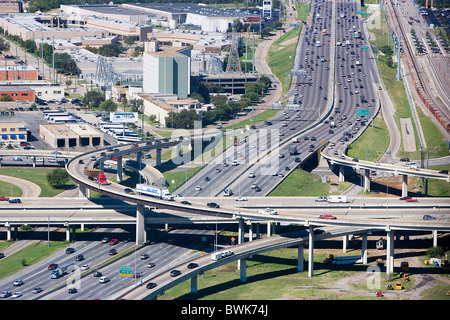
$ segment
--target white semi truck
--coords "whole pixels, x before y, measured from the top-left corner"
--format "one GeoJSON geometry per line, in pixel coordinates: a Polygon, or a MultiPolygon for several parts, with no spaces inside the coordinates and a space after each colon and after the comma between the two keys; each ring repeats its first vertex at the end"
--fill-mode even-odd
{"type": "Polygon", "coordinates": [[[151,196],[165,200],[172,201],[174,200],[174,198],[166,188],[157,187],[149,185],[141,184],[137,184],[136,187],[136,191],[142,194],[148,195],[151,196]]]}

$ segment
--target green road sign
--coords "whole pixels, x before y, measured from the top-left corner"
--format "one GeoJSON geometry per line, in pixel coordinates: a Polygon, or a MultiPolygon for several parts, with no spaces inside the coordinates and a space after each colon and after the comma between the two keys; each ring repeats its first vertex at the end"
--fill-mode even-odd
{"type": "Polygon", "coordinates": [[[361,45],[361,50],[368,50],[368,45],[363,45],[362,47],[361,45]]]}
{"type": "Polygon", "coordinates": [[[368,109],[356,109],[356,116],[370,116],[370,110],[368,109]]]}
{"type": "Polygon", "coordinates": [[[119,269],[119,275],[122,276],[131,276],[131,267],[128,267],[124,266],[120,268],[119,269]]]}

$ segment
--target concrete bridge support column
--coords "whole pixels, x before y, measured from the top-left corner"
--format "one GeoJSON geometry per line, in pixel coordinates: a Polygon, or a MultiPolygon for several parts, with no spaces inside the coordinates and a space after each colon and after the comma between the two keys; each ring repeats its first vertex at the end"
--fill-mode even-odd
{"type": "Polygon", "coordinates": [[[240,264],[240,281],[244,283],[246,283],[246,259],[244,258],[239,260],[240,264]]]}
{"type": "Polygon", "coordinates": [[[406,197],[408,195],[407,184],[407,180],[408,176],[406,175],[402,175],[402,197],[406,197]]]}
{"type": "Polygon", "coordinates": [[[85,187],[80,185],[79,188],[79,197],[84,197],[89,198],[90,196],[90,189],[88,189],[85,187]]]}
{"type": "Polygon", "coordinates": [[[260,223],[257,223],[256,226],[256,239],[260,239],[260,223]]]}
{"type": "Polygon", "coordinates": [[[304,247],[303,243],[298,245],[298,272],[303,272],[304,264],[304,247]]]}
{"type": "Polygon", "coordinates": [[[136,217],[136,245],[138,245],[146,241],[147,237],[146,236],[145,226],[144,217],[145,206],[140,204],[137,204],[136,217]]]}
{"type": "Polygon", "coordinates": [[[309,228],[309,243],[308,262],[308,277],[312,277],[314,272],[314,261],[313,259],[314,255],[313,250],[314,252],[314,229],[311,225],[309,228]]]}
{"type": "Polygon", "coordinates": [[[367,264],[367,233],[363,233],[362,238],[361,256],[362,260],[363,260],[363,264],[367,264]]]}
{"type": "Polygon", "coordinates": [[[361,254],[362,258],[362,262],[363,264],[367,264],[367,233],[364,233],[362,236],[362,252],[361,254]]]}
{"type": "Polygon", "coordinates": [[[267,221],[267,237],[270,237],[272,233],[271,228],[271,222],[269,221],[267,221]]]}
{"type": "Polygon", "coordinates": [[[252,223],[250,223],[249,228],[249,241],[253,241],[254,231],[254,224],[252,223]]]}
{"type": "Polygon", "coordinates": [[[117,180],[118,182],[122,182],[123,169],[122,160],[122,156],[118,156],[117,159],[117,180]]]}
{"type": "Polygon", "coordinates": [[[433,247],[437,247],[438,243],[437,245],[437,230],[433,230],[432,232],[433,238],[433,247]]]}
{"type": "Polygon", "coordinates": [[[239,219],[238,232],[238,244],[242,244],[244,241],[245,230],[245,226],[244,219],[240,218],[242,219],[239,219]]]}
{"type": "Polygon", "coordinates": [[[364,187],[365,191],[366,191],[370,192],[371,191],[370,184],[370,169],[364,169],[364,187]]]}
{"type": "Polygon", "coordinates": [[[189,292],[196,294],[197,294],[197,275],[193,275],[195,276],[191,277],[191,291],[189,292]]]}
{"type": "Polygon", "coordinates": [[[343,165],[339,165],[339,182],[345,182],[345,178],[344,173],[345,167],[343,165]]]}
{"type": "Polygon", "coordinates": [[[5,226],[7,229],[7,235],[6,239],[7,241],[11,241],[11,225],[8,223],[6,223],[5,226]]]}
{"type": "Polygon", "coordinates": [[[64,225],[66,226],[66,241],[69,242],[70,242],[70,225],[68,224],[64,225]]]}
{"type": "Polygon", "coordinates": [[[343,253],[346,253],[347,251],[348,241],[348,237],[349,236],[345,235],[343,237],[343,253]]]}
{"type": "Polygon", "coordinates": [[[101,172],[104,172],[104,161],[99,161],[99,166],[98,167],[101,172]]]}
{"type": "Polygon", "coordinates": [[[388,232],[387,230],[387,246],[386,250],[387,254],[386,261],[386,277],[388,277],[393,274],[394,254],[394,232],[393,230],[389,230],[388,232]]]}
{"type": "MultiPolygon", "coordinates": [[[[242,219],[239,219],[238,232],[238,244],[242,244],[244,242],[245,230],[245,226],[244,219],[240,218],[242,219]]],[[[238,269],[241,269],[242,266],[241,265],[242,259],[241,259],[239,260],[238,261],[238,269]]]]}
{"type": "Polygon", "coordinates": [[[157,148],[156,151],[156,166],[160,166],[161,164],[161,148],[157,148]]]}

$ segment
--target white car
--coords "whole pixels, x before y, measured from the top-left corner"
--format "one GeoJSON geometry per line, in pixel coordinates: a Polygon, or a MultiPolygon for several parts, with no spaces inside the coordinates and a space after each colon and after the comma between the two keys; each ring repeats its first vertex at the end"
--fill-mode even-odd
{"type": "Polygon", "coordinates": [[[195,188],[195,191],[201,191],[202,189],[202,187],[198,186],[195,188]]]}
{"type": "Polygon", "coordinates": [[[14,292],[12,296],[10,297],[15,298],[17,298],[22,296],[22,293],[20,292],[14,292]]]}
{"type": "Polygon", "coordinates": [[[259,210],[258,213],[261,214],[276,215],[278,214],[277,211],[276,211],[273,209],[268,208],[264,210],[259,210]]]}
{"type": "Polygon", "coordinates": [[[101,277],[99,280],[99,283],[105,283],[109,282],[109,278],[104,276],[105,277],[101,277]]]}
{"type": "Polygon", "coordinates": [[[249,173],[248,177],[251,178],[255,178],[255,174],[253,173],[249,173]]]}
{"type": "Polygon", "coordinates": [[[87,265],[83,265],[81,268],[81,270],[88,270],[90,267],[87,265]]]}
{"type": "Polygon", "coordinates": [[[247,198],[243,197],[240,197],[236,198],[236,201],[247,201],[247,198]]]}

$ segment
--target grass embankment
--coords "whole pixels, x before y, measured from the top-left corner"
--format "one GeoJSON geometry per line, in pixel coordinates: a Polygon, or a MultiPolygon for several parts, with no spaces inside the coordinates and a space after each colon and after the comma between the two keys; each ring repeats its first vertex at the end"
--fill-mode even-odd
{"type": "MultiPolygon", "coordinates": [[[[30,181],[40,186],[41,190],[40,197],[52,197],[62,192],[67,189],[72,188],[76,184],[70,179],[65,186],[60,189],[53,188],[47,181],[47,174],[55,169],[53,168],[39,168],[23,167],[19,168],[15,167],[0,167],[0,175],[4,175],[11,176],[22,179],[30,181]]],[[[6,182],[0,182],[0,195],[5,196],[11,196],[11,184],[6,182]]],[[[22,195],[21,189],[13,185],[13,196],[17,197],[22,195]]]]}
{"type": "MultiPolygon", "coordinates": [[[[386,279],[384,271],[378,274],[380,282],[379,287],[373,288],[368,285],[368,278],[376,274],[367,274],[368,265],[375,266],[377,257],[384,261],[385,256],[375,249],[369,249],[369,259],[367,265],[330,266],[322,262],[330,254],[337,256],[349,256],[360,255],[361,241],[356,241],[349,249],[345,255],[334,239],[317,242],[314,255],[314,274],[312,278],[308,277],[307,264],[308,255],[304,253],[305,267],[303,272],[297,272],[297,248],[285,248],[262,254],[254,255],[251,259],[247,259],[247,283],[240,282],[240,271],[237,266],[237,261],[221,267],[207,271],[197,280],[198,294],[190,294],[190,281],[186,281],[175,287],[166,291],[163,296],[159,296],[157,300],[268,300],[272,299],[343,300],[404,299],[407,292],[403,291],[390,298],[385,297],[381,298],[375,296],[376,291],[381,290],[385,292],[386,285],[390,284],[394,286],[395,282],[401,282],[400,268],[396,267],[390,281],[386,279]],[[353,279],[348,281],[344,279],[353,279]]],[[[422,299],[432,300],[449,299],[445,294],[449,286],[439,284],[422,293],[422,299]]],[[[417,286],[416,274],[423,273],[412,271],[409,282],[402,282],[403,290],[413,289],[417,286]]],[[[422,249],[411,249],[413,253],[422,261],[429,258],[422,249]]],[[[436,273],[434,269],[423,264],[420,268],[414,268],[414,270],[429,269],[423,272],[436,273]]],[[[422,239],[415,243],[421,248],[430,239],[422,239]]],[[[373,281],[369,285],[376,285],[373,281]]]]}

